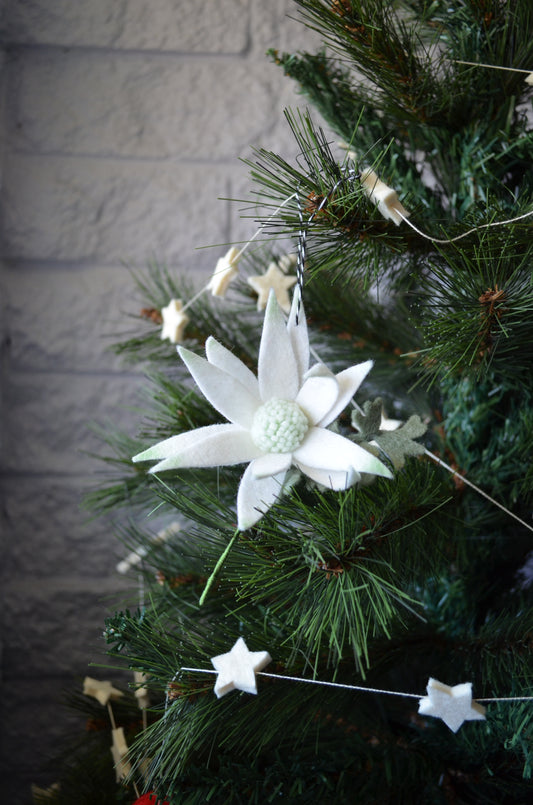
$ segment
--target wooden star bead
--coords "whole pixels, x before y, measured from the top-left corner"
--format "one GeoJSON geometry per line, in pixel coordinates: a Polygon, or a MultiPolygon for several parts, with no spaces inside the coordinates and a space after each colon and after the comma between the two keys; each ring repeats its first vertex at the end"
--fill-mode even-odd
{"type": "Polygon", "coordinates": [[[117,699],[123,696],[123,693],[119,690],[113,687],[112,682],[97,680],[87,676],[84,680],[83,687],[83,691],[84,695],[90,696],[96,699],[101,705],[105,706],[112,699],[117,699]]]}
{"type": "Polygon", "coordinates": [[[174,344],[180,343],[183,339],[183,335],[186,327],[190,320],[186,313],[182,311],[183,305],[181,299],[172,299],[166,307],[162,308],[161,312],[163,323],[161,334],[161,340],[167,339],[174,344]]]}
{"type": "Polygon", "coordinates": [[[112,740],[111,753],[113,758],[116,776],[116,782],[119,782],[131,772],[131,765],[127,759],[128,748],[126,742],[123,728],[120,727],[112,730],[112,740]]]}
{"type": "Polygon", "coordinates": [[[134,683],[136,686],[134,693],[140,709],[145,709],[150,706],[150,702],[148,690],[145,684],[149,676],[143,672],[134,671],[134,683]]]}
{"type": "Polygon", "coordinates": [[[364,192],[368,197],[378,208],[384,217],[391,220],[397,225],[402,224],[402,215],[408,218],[409,214],[405,209],[399,200],[396,191],[388,186],[380,180],[376,173],[371,168],[367,168],[360,174],[360,179],[364,192]]]}
{"type": "Polygon", "coordinates": [[[224,297],[231,281],[238,273],[238,264],[239,250],[235,247],[231,247],[223,257],[219,258],[212,276],[206,288],[211,291],[213,296],[224,297]]]}

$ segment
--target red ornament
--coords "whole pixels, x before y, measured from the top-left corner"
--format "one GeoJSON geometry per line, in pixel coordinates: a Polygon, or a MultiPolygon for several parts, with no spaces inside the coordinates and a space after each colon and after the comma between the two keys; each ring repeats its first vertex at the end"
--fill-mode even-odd
{"type": "Polygon", "coordinates": [[[157,798],[157,795],[152,792],[148,792],[135,801],[134,805],[171,805],[166,801],[162,801],[157,798]]]}

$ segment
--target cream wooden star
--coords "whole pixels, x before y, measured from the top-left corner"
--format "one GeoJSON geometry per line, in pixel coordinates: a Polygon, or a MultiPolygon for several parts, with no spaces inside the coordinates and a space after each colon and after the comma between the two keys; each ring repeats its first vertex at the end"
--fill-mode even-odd
{"type": "Polygon", "coordinates": [[[110,699],[117,699],[123,696],[123,693],[119,690],[114,688],[111,682],[107,681],[97,680],[87,676],[84,680],[83,687],[83,693],[98,700],[100,704],[104,706],[108,703],[110,699]]]}
{"type": "Polygon", "coordinates": [[[60,784],[56,782],[47,788],[43,788],[34,784],[31,785],[31,791],[34,801],[39,802],[43,802],[47,799],[56,800],[56,797],[60,790],[60,784]]]}
{"type": "Polygon", "coordinates": [[[371,168],[367,168],[360,174],[360,180],[364,191],[367,196],[378,208],[381,213],[385,218],[393,221],[397,226],[401,224],[403,219],[402,216],[409,217],[409,214],[399,200],[396,191],[384,183],[371,168]]]}
{"type": "Polygon", "coordinates": [[[248,693],[257,694],[255,673],[263,669],[272,659],[267,651],[250,652],[242,636],[236,642],[230,652],[211,658],[212,664],[217,672],[217,676],[214,691],[218,699],[234,689],[241,690],[248,693]]]}
{"type": "Polygon", "coordinates": [[[278,303],[284,312],[288,314],[291,307],[291,301],[288,291],[293,287],[297,280],[296,276],[284,274],[284,272],[276,262],[271,262],[268,267],[266,273],[262,275],[248,277],[247,282],[258,295],[257,306],[258,311],[265,309],[268,301],[270,290],[273,289],[278,303]]]}
{"type": "Polygon", "coordinates": [[[116,776],[116,782],[119,782],[131,772],[131,765],[127,759],[128,749],[123,728],[112,729],[112,741],[111,752],[114,764],[116,776]]]}
{"type": "Polygon", "coordinates": [[[161,334],[161,339],[169,339],[171,343],[175,344],[180,343],[183,338],[184,330],[190,319],[182,310],[183,307],[181,299],[172,299],[168,305],[161,310],[161,314],[163,319],[163,324],[161,334]]]}
{"type": "Polygon", "coordinates": [[[136,685],[134,693],[140,709],[146,709],[150,704],[150,700],[148,690],[145,684],[148,679],[148,675],[143,672],[134,671],[134,684],[136,685]]]}
{"type": "Polygon", "coordinates": [[[418,712],[423,715],[441,718],[452,731],[456,732],[466,720],[485,720],[485,707],[472,700],[472,684],[468,682],[451,687],[430,677],[427,687],[428,696],[420,699],[418,712]]]}
{"type": "Polygon", "coordinates": [[[238,264],[239,250],[235,247],[231,247],[223,257],[219,258],[212,276],[206,288],[211,291],[213,296],[225,296],[226,292],[231,281],[238,273],[238,264]]]}

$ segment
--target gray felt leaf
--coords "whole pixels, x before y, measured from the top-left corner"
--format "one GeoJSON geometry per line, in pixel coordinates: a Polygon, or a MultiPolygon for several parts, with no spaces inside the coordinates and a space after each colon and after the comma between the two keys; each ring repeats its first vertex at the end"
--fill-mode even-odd
{"type": "Polygon", "coordinates": [[[415,414],[410,417],[401,427],[393,431],[383,431],[374,439],[378,444],[381,450],[385,453],[392,463],[395,469],[400,469],[405,465],[405,457],[423,455],[426,447],[413,440],[425,434],[426,426],[421,420],[419,416],[415,414]]]}
{"type": "Polygon", "coordinates": [[[352,413],[352,426],[356,428],[360,433],[355,441],[370,441],[379,435],[382,418],[383,403],[381,398],[377,398],[373,402],[369,401],[364,403],[362,412],[355,410],[352,413]]]}
{"type": "Polygon", "coordinates": [[[364,404],[362,412],[354,411],[352,415],[352,424],[359,432],[355,438],[356,442],[372,442],[378,445],[381,451],[389,458],[395,469],[400,469],[404,466],[406,457],[421,455],[425,452],[424,446],[413,440],[425,434],[426,426],[417,415],[413,415],[401,426],[394,431],[380,429],[382,419],[383,405],[381,398],[378,398],[372,402],[368,401],[364,404]]]}

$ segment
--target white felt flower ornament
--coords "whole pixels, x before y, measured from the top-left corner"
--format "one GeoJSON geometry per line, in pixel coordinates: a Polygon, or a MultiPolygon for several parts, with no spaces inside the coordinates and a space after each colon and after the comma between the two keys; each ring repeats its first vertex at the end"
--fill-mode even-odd
{"type": "Polygon", "coordinates": [[[294,300],[287,325],[275,297],[271,292],[266,310],[259,352],[257,377],[231,352],[211,337],[206,342],[207,360],[183,348],[177,349],[201,391],[210,402],[230,423],[202,427],[166,439],[134,457],[134,461],[159,461],[150,471],[156,473],[173,469],[233,465],[250,462],[240,482],[237,500],[238,528],[244,530],[254,525],[280,496],[287,471],[292,464],[310,478],[334,490],[344,490],[358,481],[361,473],[392,477],[387,467],[365,449],[327,428],[345,407],[372,367],[371,361],[355,365],[335,375],[321,363],[309,368],[309,343],[303,308],[296,323],[296,304],[294,300]]]}

